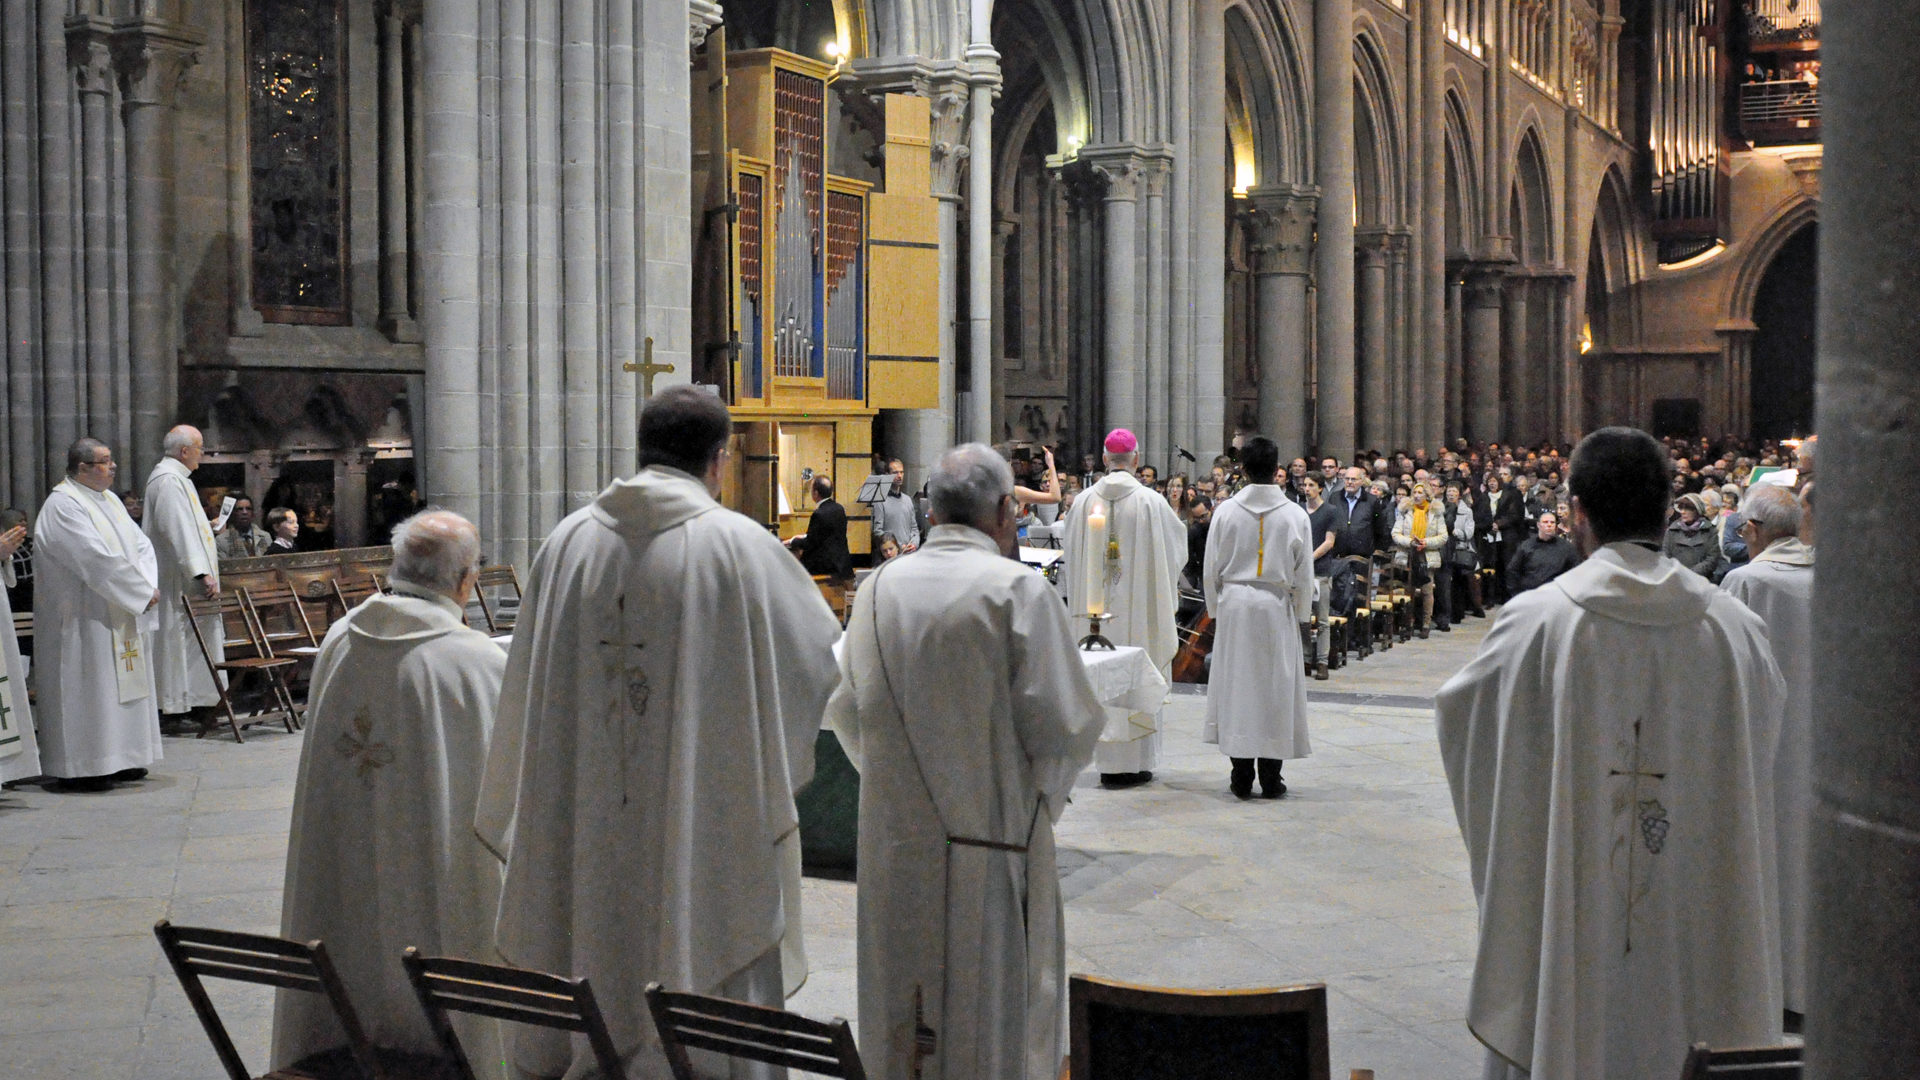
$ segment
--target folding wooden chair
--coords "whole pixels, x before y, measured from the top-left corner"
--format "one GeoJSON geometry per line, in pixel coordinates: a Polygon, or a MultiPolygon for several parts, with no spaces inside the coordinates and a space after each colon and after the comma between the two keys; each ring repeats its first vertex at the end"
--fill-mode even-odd
{"type": "Polygon", "coordinates": [[[1353,555],[1342,558],[1349,566],[1354,584],[1352,593],[1354,604],[1347,628],[1349,642],[1357,658],[1364,660],[1372,654],[1376,646],[1383,649],[1390,647],[1390,641],[1378,641],[1375,589],[1371,575],[1372,561],[1369,556],[1353,555]]]}
{"type": "Polygon", "coordinates": [[[343,584],[341,578],[336,577],[330,581],[334,597],[340,608],[340,614],[334,619],[344,618],[346,613],[380,591],[370,579],[361,583],[343,584]]]}
{"type": "Polygon", "coordinates": [[[585,978],[569,978],[517,968],[449,958],[426,958],[411,946],[403,952],[402,963],[431,1026],[446,1053],[454,1080],[475,1080],[474,1073],[448,1017],[449,1012],[460,1012],[585,1034],[603,1077],[623,1077],[625,1073],[590,985],[585,978]]]}
{"type": "MultiPolygon", "coordinates": [[[[205,988],[202,977],[214,977],[324,995],[345,1037],[351,1072],[333,1071],[332,1076],[354,1076],[364,1080],[401,1080],[386,1068],[371,1046],[343,984],[321,941],[302,943],[269,936],[197,927],[176,927],[163,918],[153,930],[230,1080],[256,1080],[244,1065],[205,988]]],[[[299,1065],[262,1074],[257,1080],[306,1080],[329,1075],[299,1065]]]]}
{"type": "Polygon", "coordinates": [[[522,598],[521,588],[514,567],[508,564],[484,567],[479,571],[475,589],[475,597],[479,603],[489,634],[511,633],[517,619],[518,606],[522,598]],[[504,604],[505,594],[511,592],[513,602],[511,606],[504,604]]]}
{"type": "Polygon", "coordinates": [[[864,1080],[866,1075],[847,1021],[840,1018],[825,1023],[780,1009],[708,996],[666,991],[659,983],[651,983],[646,990],[647,1001],[675,1080],[696,1080],[687,1051],[688,1047],[713,1052],[731,1058],[770,1064],[822,1076],[864,1080]]]}
{"type": "MultiPolygon", "coordinates": [[[[264,721],[264,712],[244,725],[238,723],[232,704],[229,687],[220,678],[222,673],[258,672],[263,675],[283,714],[283,723],[290,735],[298,729],[298,719],[282,673],[297,662],[291,658],[276,658],[252,622],[242,591],[222,591],[218,599],[195,598],[183,593],[182,600],[188,611],[194,635],[220,696],[220,703],[237,742],[244,742],[242,728],[264,721]],[[200,621],[219,616],[223,629],[224,661],[213,660],[200,621]],[[244,636],[236,637],[231,631],[236,619],[244,636]]],[[[204,724],[197,737],[204,737],[212,726],[204,724]]]]}
{"type": "Polygon", "coordinates": [[[1135,985],[1075,974],[1069,979],[1070,1075],[1075,1080],[1170,1080],[1203,1077],[1239,1080],[1330,1080],[1326,990],[1323,983],[1270,989],[1223,990],[1188,990],[1135,985]]]}
{"type": "Polygon", "coordinates": [[[302,600],[288,584],[254,586],[241,590],[254,621],[276,656],[308,661],[318,654],[320,641],[302,600]]]}
{"type": "Polygon", "coordinates": [[[1693,1045],[1686,1059],[1680,1080],[1800,1080],[1802,1074],[1802,1048],[1798,1046],[1784,1046],[1713,1051],[1705,1043],[1693,1045]]]}

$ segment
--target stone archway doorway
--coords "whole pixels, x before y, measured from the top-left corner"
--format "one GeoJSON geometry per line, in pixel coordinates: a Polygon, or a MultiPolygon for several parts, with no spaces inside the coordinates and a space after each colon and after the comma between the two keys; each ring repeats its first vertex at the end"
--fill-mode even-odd
{"type": "Polygon", "coordinates": [[[1806,224],[1783,243],[1766,269],[1755,293],[1752,317],[1756,328],[1751,349],[1750,372],[1750,436],[1757,440],[1809,434],[1813,430],[1817,315],[1817,224],[1806,224]]]}

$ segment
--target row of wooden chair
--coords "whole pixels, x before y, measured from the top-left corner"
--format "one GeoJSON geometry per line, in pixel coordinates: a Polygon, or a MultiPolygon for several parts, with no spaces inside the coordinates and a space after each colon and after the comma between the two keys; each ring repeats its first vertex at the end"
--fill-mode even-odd
{"type": "MultiPolygon", "coordinates": [[[[476,1080],[468,1057],[448,1014],[463,1013],[585,1035],[603,1077],[626,1075],[589,980],[452,958],[427,957],[408,947],[400,961],[442,1052],[437,1058],[398,1053],[373,1046],[323,941],[305,942],[211,928],[176,926],[164,918],[155,927],[155,935],[230,1080],[252,1080],[202,981],[211,977],[323,995],[347,1042],[345,1047],[260,1076],[267,1080],[476,1080]]],[[[866,1079],[847,1021],[822,1022],[778,1009],[695,994],[668,992],[656,982],[645,990],[649,1008],[675,1080],[695,1080],[688,1048],[850,1080],[866,1079]]]]}

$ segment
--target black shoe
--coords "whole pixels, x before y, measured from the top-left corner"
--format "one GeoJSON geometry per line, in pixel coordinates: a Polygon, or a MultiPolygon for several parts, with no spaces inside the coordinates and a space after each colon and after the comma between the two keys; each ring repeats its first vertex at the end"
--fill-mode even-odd
{"type": "Polygon", "coordinates": [[[60,793],[99,793],[107,791],[113,787],[114,779],[110,776],[90,776],[92,777],[56,778],[50,786],[50,790],[60,793]]]}
{"type": "Polygon", "coordinates": [[[1450,623],[1438,623],[1434,626],[1434,630],[1441,633],[1451,633],[1451,627],[1450,623]]]}
{"type": "Polygon", "coordinates": [[[1469,613],[1474,617],[1483,619],[1487,617],[1485,609],[1477,608],[1469,613]]]}
{"type": "Polygon", "coordinates": [[[1328,665],[1324,662],[1315,665],[1313,676],[1314,679],[1324,681],[1330,678],[1328,665]]]}
{"type": "Polygon", "coordinates": [[[117,782],[129,782],[143,780],[150,774],[147,768],[136,767],[118,771],[107,778],[117,782]]]}
{"type": "Polygon", "coordinates": [[[1429,638],[1429,630],[1425,627],[1420,627],[1417,631],[1417,635],[1420,639],[1425,640],[1429,638]]]}
{"type": "Polygon", "coordinates": [[[1252,759],[1230,759],[1232,763],[1230,778],[1230,789],[1235,798],[1244,799],[1251,799],[1255,771],[1252,759]]]}
{"type": "Polygon", "coordinates": [[[1106,773],[1100,774],[1100,782],[1104,787],[1117,788],[1136,786],[1150,781],[1153,774],[1149,771],[1140,771],[1136,772],[1106,773]]]}
{"type": "Polygon", "coordinates": [[[1282,762],[1278,759],[1258,759],[1258,770],[1262,796],[1269,799],[1278,798],[1286,792],[1287,787],[1281,777],[1282,762]]]}

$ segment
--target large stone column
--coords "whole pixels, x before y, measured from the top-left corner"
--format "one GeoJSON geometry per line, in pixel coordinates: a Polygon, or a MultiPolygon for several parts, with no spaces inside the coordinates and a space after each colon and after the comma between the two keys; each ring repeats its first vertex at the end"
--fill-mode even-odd
{"type": "Polygon", "coordinates": [[[1187,164],[1191,179],[1190,228],[1192,234],[1194,347],[1189,379],[1185,386],[1188,446],[1205,464],[1224,449],[1227,438],[1227,388],[1225,368],[1225,270],[1227,197],[1232,185],[1227,173],[1226,112],[1226,29],[1224,0],[1192,0],[1192,66],[1190,142],[1187,164]]]}
{"type": "Polygon", "coordinates": [[[1146,427],[1142,435],[1150,459],[1162,468],[1164,475],[1174,470],[1172,445],[1180,441],[1174,437],[1176,384],[1169,361],[1167,250],[1168,246],[1167,191],[1171,170],[1166,159],[1154,158],[1145,161],[1144,185],[1146,214],[1146,280],[1148,284],[1144,314],[1146,326],[1146,427]]]}
{"type": "Polygon", "coordinates": [[[1105,198],[1105,281],[1103,290],[1105,355],[1105,426],[1141,429],[1145,418],[1143,391],[1145,380],[1142,351],[1135,324],[1138,292],[1136,245],[1136,214],[1142,178],[1140,164],[1129,155],[1095,158],[1093,167],[1107,179],[1105,198]]]}
{"type": "MultiPolygon", "coordinates": [[[[1071,443],[1076,453],[1095,453],[1105,426],[1102,328],[1100,323],[1102,258],[1101,225],[1105,188],[1105,177],[1082,162],[1061,169],[1060,176],[1067,207],[1067,232],[1070,272],[1068,281],[1067,312],[1068,331],[1064,336],[1069,394],[1068,413],[1071,443]]],[[[1061,466],[1078,470],[1078,460],[1061,466]]]]}
{"type": "Polygon", "coordinates": [[[480,360],[481,333],[480,88],[478,77],[480,26],[476,7],[437,2],[427,5],[424,15],[426,213],[422,239],[426,404],[423,416],[422,488],[438,504],[472,518],[485,529],[493,522],[482,516],[481,427],[482,402],[480,360]]]}
{"type": "Polygon", "coordinates": [[[1357,239],[1358,281],[1357,327],[1360,410],[1361,419],[1357,445],[1386,451],[1391,449],[1391,398],[1389,384],[1388,302],[1390,239],[1384,230],[1368,230],[1357,239]]]}
{"type": "Polygon", "coordinates": [[[380,13],[380,181],[381,269],[380,329],[395,341],[419,341],[419,329],[414,320],[410,281],[409,220],[410,199],[408,137],[409,107],[406,76],[408,14],[398,0],[390,0],[380,13]]]}
{"type": "Polygon", "coordinates": [[[1539,362],[1533,351],[1533,338],[1529,310],[1533,279],[1529,276],[1508,275],[1503,282],[1500,395],[1508,404],[1504,435],[1507,439],[1530,444],[1536,440],[1539,362]]]}
{"type": "Polygon", "coordinates": [[[1346,460],[1356,447],[1355,400],[1353,205],[1353,49],[1352,0],[1319,0],[1314,5],[1314,149],[1320,198],[1315,267],[1318,290],[1316,316],[1317,372],[1317,444],[1319,453],[1346,460]]]}
{"type": "Polygon", "coordinates": [[[981,37],[967,48],[967,61],[971,69],[967,200],[969,247],[968,252],[970,373],[968,414],[963,438],[992,444],[998,438],[992,424],[995,364],[992,345],[993,278],[992,273],[992,98],[1000,83],[999,54],[981,37]]]}
{"type": "Polygon", "coordinates": [[[109,442],[133,475],[145,479],[139,463],[152,461],[159,452],[157,439],[150,448],[120,445],[116,432],[102,429],[120,408],[130,410],[131,403],[114,401],[113,388],[115,370],[113,252],[115,244],[112,227],[113,120],[111,104],[114,91],[110,21],[100,16],[75,16],[67,21],[68,60],[79,93],[80,195],[79,215],[81,236],[79,329],[83,348],[78,365],[78,412],[84,434],[109,442]]]}
{"type": "Polygon", "coordinates": [[[917,489],[940,454],[955,443],[957,412],[957,307],[956,290],[960,269],[957,251],[960,205],[959,184],[970,150],[965,141],[969,89],[961,79],[949,79],[917,88],[930,99],[932,187],[937,203],[940,256],[940,279],[937,289],[939,309],[939,407],[901,412],[890,449],[904,461],[910,486],[917,489]]]}
{"type": "Polygon", "coordinates": [[[1469,270],[1465,284],[1463,346],[1465,377],[1462,392],[1462,410],[1468,437],[1479,442],[1502,439],[1501,385],[1502,273],[1497,268],[1475,267],[1469,270]]]}
{"type": "Polygon", "coordinates": [[[1835,5],[1822,28],[1827,74],[1821,82],[1826,149],[1821,214],[1817,428],[1821,437],[1818,506],[1819,569],[1814,606],[1815,670],[1810,1004],[1806,1027],[1808,1080],[1911,1075],[1920,1056],[1920,939],[1912,931],[1920,900],[1920,729],[1913,721],[1920,698],[1920,665],[1913,664],[1913,600],[1920,578],[1910,547],[1920,528],[1920,503],[1888,482],[1920,470],[1920,368],[1910,357],[1920,330],[1920,279],[1912,271],[1912,232],[1920,213],[1920,114],[1888,104],[1908,95],[1920,74],[1912,43],[1920,38],[1920,8],[1910,4],[1835,5]]]}
{"type": "Polygon", "coordinates": [[[1424,231],[1425,243],[1415,273],[1427,327],[1423,354],[1414,358],[1426,371],[1425,402],[1415,410],[1422,418],[1420,441],[1437,450],[1458,427],[1449,421],[1448,404],[1450,394],[1448,361],[1456,339],[1448,307],[1449,276],[1446,264],[1445,201],[1445,53],[1443,4],[1430,2],[1415,5],[1416,32],[1425,44],[1426,64],[1423,83],[1416,92],[1421,104],[1420,146],[1416,168],[1425,174],[1425,200],[1415,204],[1417,215],[1415,227],[1424,231]]]}
{"type": "Polygon", "coordinates": [[[1312,268],[1315,197],[1285,188],[1256,187],[1248,193],[1252,208],[1254,271],[1256,278],[1257,359],[1260,376],[1259,417],[1261,432],[1276,441],[1284,457],[1306,454],[1309,440],[1306,411],[1309,330],[1307,287],[1312,268]]]}
{"type": "Polygon", "coordinates": [[[205,40],[182,26],[151,19],[118,22],[113,33],[113,50],[119,81],[126,132],[130,314],[129,328],[134,450],[131,458],[143,472],[159,457],[162,437],[174,418],[178,393],[177,323],[174,174],[175,101],[187,70],[199,61],[197,50],[205,40]]]}
{"type": "Polygon", "coordinates": [[[1388,237],[1388,300],[1389,382],[1391,390],[1391,417],[1388,428],[1389,437],[1382,441],[1393,447],[1417,446],[1412,418],[1417,394],[1424,380],[1413,359],[1416,355],[1420,325],[1417,310],[1417,295],[1409,278],[1409,266],[1416,237],[1408,229],[1395,229],[1388,237]]]}
{"type": "Polygon", "coordinates": [[[1445,344],[1442,357],[1444,392],[1443,427],[1447,435],[1455,437],[1464,433],[1465,423],[1463,412],[1465,306],[1466,298],[1464,279],[1455,267],[1447,266],[1445,278],[1445,344]]]}

